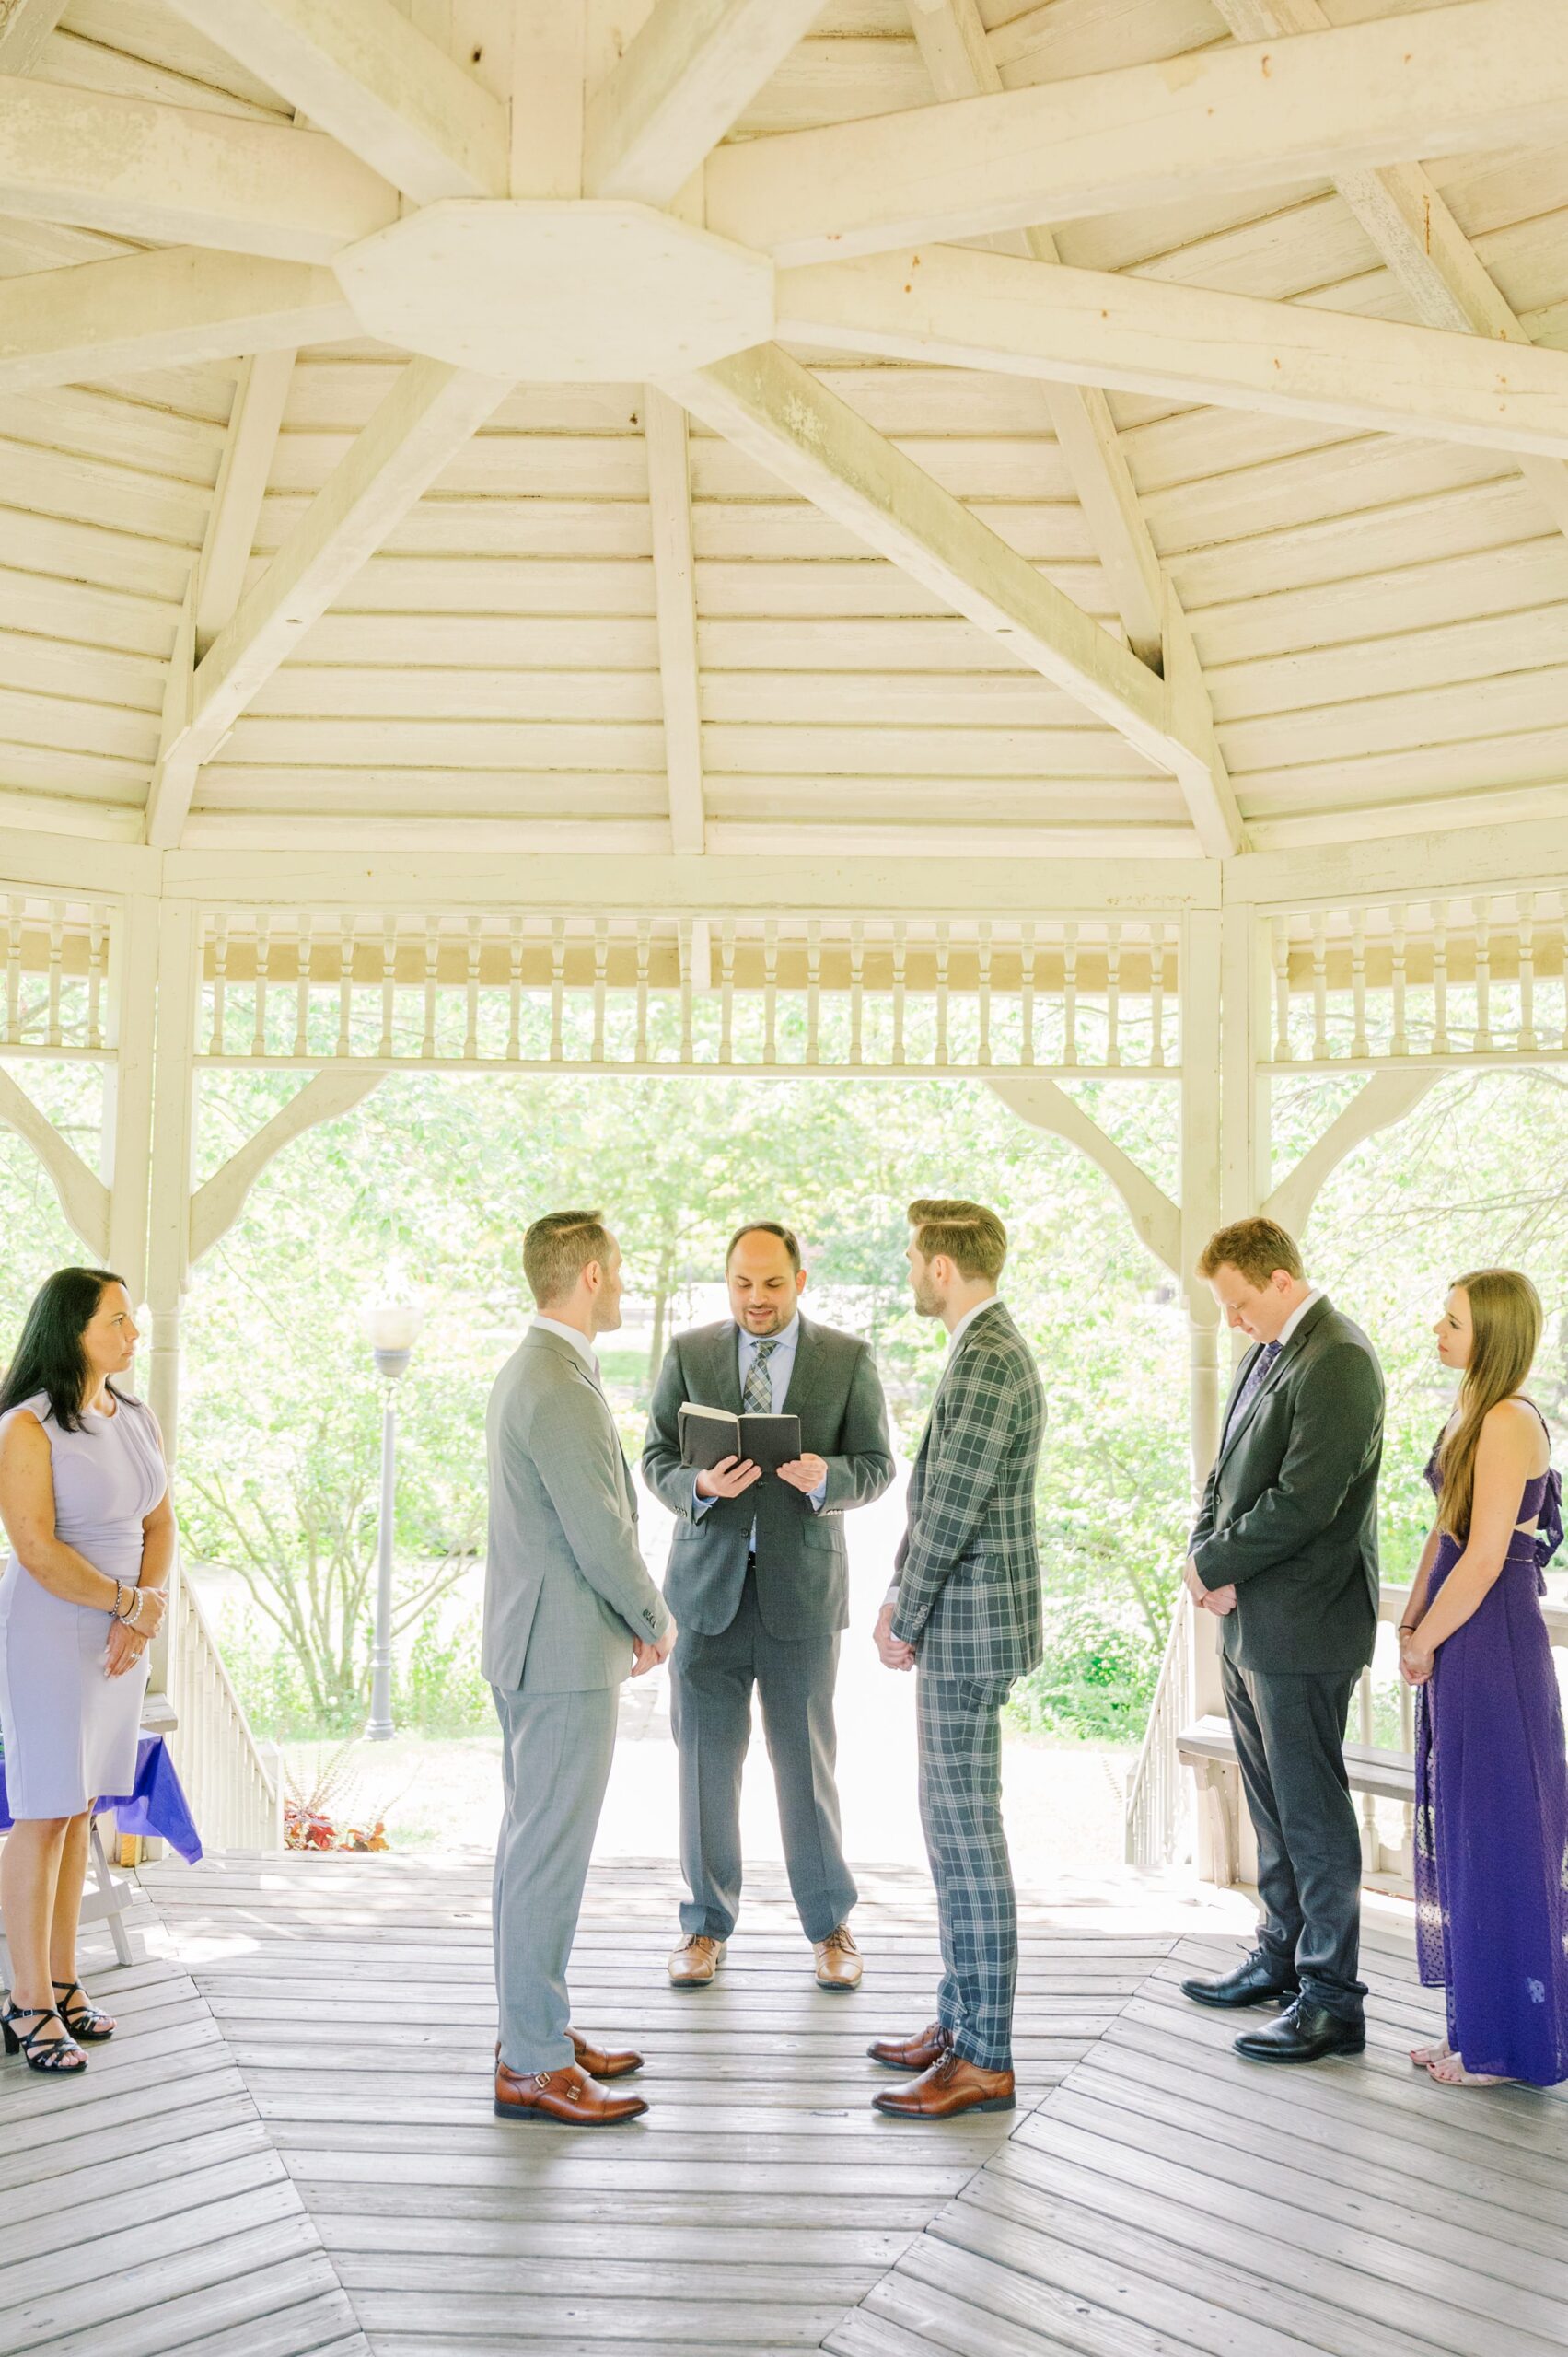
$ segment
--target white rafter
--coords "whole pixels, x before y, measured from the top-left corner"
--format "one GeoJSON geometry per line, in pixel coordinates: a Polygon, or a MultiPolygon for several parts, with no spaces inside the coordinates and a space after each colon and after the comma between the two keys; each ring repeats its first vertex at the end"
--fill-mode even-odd
{"type": "MultiPolygon", "coordinates": [[[[1425,325],[1525,344],[1532,341],[1490,275],[1423,165],[1406,163],[1338,175],[1335,186],[1389,268],[1413,299],[1425,325]]],[[[1318,0],[1214,0],[1214,6],[1237,39],[1251,42],[1321,29],[1330,23],[1318,0]]],[[[1560,529],[1568,534],[1568,469],[1554,459],[1526,456],[1519,469],[1560,529]]]]}
{"type": "Polygon", "coordinates": [[[239,605],[296,355],[292,348],[261,354],[245,365],[238,378],[197,575],[194,611],[195,655],[199,660],[231,619],[239,605]]]}
{"type": "Polygon", "coordinates": [[[357,332],[354,316],[332,273],[308,265],[194,248],[167,249],[0,280],[0,393],[22,391],[346,337],[357,332]]]}
{"type": "Polygon", "coordinates": [[[677,853],[701,853],[706,846],[698,652],[686,415],[681,407],[652,386],[645,389],[644,412],[665,747],[672,846],[677,853]]]}
{"type": "Polygon", "coordinates": [[[148,243],[189,244],[323,264],[346,245],[389,224],[398,215],[394,189],[327,134],[257,120],[163,105],[144,99],[53,85],[25,76],[0,75],[0,212],[92,227],[148,243]]]}
{"type": "Polygon", "coordinates": [[[508,134],[506,108],[387,0],[170,0],[177,12],[385,179],[419,203],[452,197],[505,195],[507,187],[508,134]]]}
{"type": "Polygon", "coordinates": [[[589,196],[618,197],[663,205],[670,201],[772,75],[820,12],[824,0],[658,0],[613,73],[588,99],[584,121],[584,192],[589,196]]]}
{"type": "Polygon", "coordinates": [[[1556,0],[1458,0],[1458,5],[1258,44],[1223,44],[1169,62],[1134,66],[883,117],[731,144],[711,156],[704,173],[709,228],[796,264],[1173,203],[1196,195],[1281,185],[1416,157],[1553,143],[1568,124],[1568,14],[1556,0]]]}
{"type": "Polygon", "coordinates": [[[68,0],[0,0],[0,75],[22,75],[29,73],[64,14],[68,0]]]}
{"type": "Polygon", "coordinates": [[[1501,345],[1465,335],[1119,274],[1072,270],[959,247],[934,247],[898,256],[878,256],[779,273],[778,332],[786,338],[858,353],[1168,395],[1176,400],[1302,416],[1363,430],[1387,430],[1506,450],[1568,455],[1568,354],[1542,347],[1501,345]]]}
{"type": "Polygon", "coordinates": [[[1204,851],[1222,855],[1240,848],[1242,836],[1236,803],[1208,726],[1195,726],[1190,672],[1168,686],[950,493],[778,347],[765,344],[666,387],[688,411],[991,634],[1123,737],[1155,765],[1178,776],[1204,851]]]}
{"type": "MultiPolygon", "coordinates": [[[[1130,645],[1146,662],[1159,664],[1162,593],[1160,568],[1104,393],[1098,388],[1046,385],[1042,397],[1130,645]]],[[[977,0],[908,0],[910,20],[938,99],[954,101],[1002,90],[1001,79],[990,51],[977,0]]],[[[996,249],[1051,264],[1061,259],[1050,230],[1039,227],[999,235],[996,249]]]]}
{"type": "Polygon", "coordinates": [[[160,749],[147,810],[146,841],[158,848],[178,844],[202,763],[210,759],[253,696],[392,528],[507,394],[507,385],[426,359],[412,361],[204,656],[194,663],[194,592],[188,598],[165,708],[160,749]]]}

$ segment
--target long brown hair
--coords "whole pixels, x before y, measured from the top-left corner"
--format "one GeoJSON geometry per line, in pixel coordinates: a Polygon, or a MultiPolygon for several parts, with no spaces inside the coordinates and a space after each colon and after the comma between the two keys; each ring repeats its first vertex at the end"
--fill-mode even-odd
{"type": "Polygon", "coordinates": [[[1473,1497],[1475,1466],[1482,1423],[1492,1408],[1517,1393],[1529,1374],[1544,1326],[1542,1306],[1532,1282],[1521,1272],[1500,1267],[1469,1272],[1454,1280],[1452,1288],[1466,1291],[1472,1325],[1472,1346],[1460,1387],[1458,1419],[1438,1445],[1438,1464],[1442,1480],[1438,1517],[1439,1528],[1462,1540],[1469,1534],[1473,1497]]]}

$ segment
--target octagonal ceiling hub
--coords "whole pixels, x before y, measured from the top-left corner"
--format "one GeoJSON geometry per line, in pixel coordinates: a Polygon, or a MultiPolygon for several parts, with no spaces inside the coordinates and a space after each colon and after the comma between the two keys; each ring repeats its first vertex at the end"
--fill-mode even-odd
{"type": "Polygon", "coordinates": [[[541,381],[637,381],[679,374],[769,339],[773,329],[773,271],[769,260],[645,205],[610,201],[450,200],[435,203],[339,254],[333,267],[366,331],[398,346],[494,376],[541,381]]]}

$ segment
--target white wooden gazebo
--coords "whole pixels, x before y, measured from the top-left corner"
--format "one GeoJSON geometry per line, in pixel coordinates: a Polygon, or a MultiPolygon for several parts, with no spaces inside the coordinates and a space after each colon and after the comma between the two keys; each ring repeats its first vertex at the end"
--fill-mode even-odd
{"type": "MultiPolygon", "coordinates": [[[[154,1400],[175,1434],[181,1291],[272,1152],[399,1069],[970,1073],[1105,1167],[1151,1250],[1184,1281],[1212,1225],[1265,1202],[1297,1223],[1342,1153],[1405,1111],[1445,1067],[1568,1055],[1568,10],[1551,0],[6,0],[0,7],[0,915],[6,960],[0,1111],[44,1159],[73,1225],[152,1306],[154,1400]],[[1174,1199],[1129,1162],[1062,1084],[1099,1073],[1181,1091],[1180,1186],[1174,1199]],[[198,1191],[190,1178],[203,1072],[238,1062],[298,1070],[295,1100],[198,1191]],[[81,1160],[25,1093],[27,1058],[96,1058],[110,1072],[100,1166],[81,1160]],[[1363,1075],[1361,1090],[1297,1170],[1270,1174],[1270,1083],[1307,1069],[1363,1075]]],[[[242,1757],[241,1721],[189,1602],[165,1679],[211,1762],[242,1757]]],[[[1193,1460],[1214,1446],[1220,1354],[1212,1303],[1191,1284],[1193,1460]]],[[[1166,1697],[1162,1759],[1206,1698],[1187,1678],[1166,1697]]],[[[223,1804],[242,1830],[271,1805],[257,1762],[223,1804]]]]}

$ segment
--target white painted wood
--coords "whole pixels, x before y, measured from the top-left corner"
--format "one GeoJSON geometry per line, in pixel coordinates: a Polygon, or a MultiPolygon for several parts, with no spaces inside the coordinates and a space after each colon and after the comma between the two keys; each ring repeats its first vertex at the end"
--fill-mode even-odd
{"type": "Polygon", "coordinates": [[[0,0],[0,74],[20,75],[34,70],[68,5],[68,0],[0,0]]]}
{"type": "Polygon", "coordinates": [[[1202,760],[1202,748],[1175,742],[1170,731],[1161,683],[1140,662],[1039,575],[994,534],[783,353],[770,346],[723,363],[668,388],[686,408],[943,597],[1058,684],[1160,767],[1190,766],[1202,760]]]}
{"type": "Polygon", "coordinates": [[[1029,1124],[1062,1137],[1096,1163],[1121,1196],[1140,1238],[1158,1260],[1175,1274],[1181,1275],[1179,1239],[1180,1215],[1177,1207],[1098,1126],[1078,1103],[1043,1074],[1016,1079],[989,1074],[988,1084],[1010,1109],[1029,1124]]]}
{"type": "Polygon", "coordinates": [[[333,1064],[319,1071],[251,1137],[244,1142],[194,1193],[190,1203],[190,1258],[193,1264],[215,1245],[239,1217],[251,1187],[267,1165],[290,1143],[309,1129],[354,1109],[379,1086],[379,1070],[333,1064]]]}
{"type": "Polygon", "coordinates": [[[652,385],[645,390],[644,425],[647,452],[666,768],[668,775],[671,845],[677,855],[703,852],[705,818],[703,770],[701,690],[695,603],[685,412],[652,385]]]}
{"type": "Polygon", "coordinates": [[[178,842],[200,764],[218,748],[250,698],[407,508],[440,473],[453,454],[494,410],[505,389],[499,382],[420,360],[409,368],[192,676],[184,716],[166,734],[148,808],[147,841],[159,848],[178,842]]]}
{"type": "Polygon", "coordinates": [[[1568,453],[1568,354],[1484,342],[1471,336],[1135,279],[1074,271],[949,245],[782,273],[777,294],[780,334],[862,353],[1086,382],[1309,418],[1356,428],[1395,430],[1503,449],[1568,453]]]}
{"type": "Polygon", "coordinates": [[[707,217],[712,227],[793,264],[1167,203],[1195,193],[1297,184],[1344,170],[1416,157],[1552,142],[1568,114],[1568,29],[1552,0],[1459,0],[1459,5],[1258,45],[1219,46],[1170,65],[1137,65],[942,107],[726,146],[706,164],[707,217]]]}
{"type": "Polygon", "coordinates": [[[295,365],[295,350],[285,347],[255,356],[243,369],[237,388],[196,579],[194,629],[196,656],[199,660],[234,614],[240,599],[295,365]]]}
{"type": "Polygon", "coordinates": [[[109,1248],[109,1190],[8,1073],[0,1068],[0,1123],[24,1138],[45,1170],[68,1223],[88,1250],[101,1264],[109,1248]]]}
{"type": "Polygon", "coordinates": [[[62,386],[111,374],[276,350],[337,336],[353,328],[353,315],[334,276],[324,269],[188,246],[0,281],[0,395],[62,386]]]}
{"type": "Polygon", "coordinates": [[[1318,1194],[1341,1162],[1368,1138],[1397,1123],[1433,1086],[1438,1075],[1432,1068],[1375,1072],[1318,1141],[1294,1167],[1260,1206],[1264,1213],[1298,1237],[1306,1226],[1318,1194]]]}
{"type": "Polygon", "coordinates": [[[587,194],[630,198],[654,204],[668,203],[725,135],[821,12],[822,0],[658,0],[619,64],[588,100],[584,120],[584,186],[587,194]]]}
{"type": "Polygon", "coordinates": [[[393,189],[324,134],[62,87],[17,76],[0,76],[0,210],[31,218],[70,223],[153,243],[192,244],[308,263],[326,263],[346,245],[375,231],[396,216],[393,189]]]}
{"type": "Polygon", "coordinates": [[[447,196],[504,196],[508,185],[508,128],[505,108],[440,44],[425,36],[390,0],[336,0],[325,9],[315,0],[172,0],[179,12],[306,117],[418,204],[447,196]]]}

